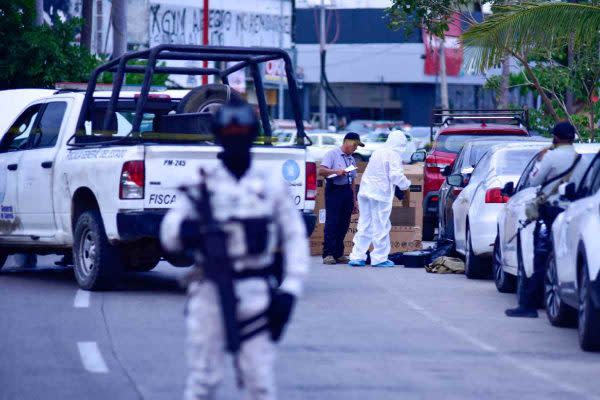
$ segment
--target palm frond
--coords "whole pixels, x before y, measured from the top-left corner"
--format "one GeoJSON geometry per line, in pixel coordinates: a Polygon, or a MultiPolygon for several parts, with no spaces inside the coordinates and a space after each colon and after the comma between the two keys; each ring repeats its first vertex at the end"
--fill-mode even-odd
{"type": "Polygon", "coordinates": [[[471,69],[485,70],[499,64],[504,56],[507,49],[520,54],[527,54],[529,50],[549,48],[558,44],[565,44],[568,37],[573,34],[576,44],[589,43],[593,40],[597,40],[600,30],[600,6],[587,4],[547,2],[543,3],[525,3],[518,5],[499,6],[494,8],[494,14],[481,23],[472,25],[462,36],[461,40],[465,48],[467,67],[471,69]]]}

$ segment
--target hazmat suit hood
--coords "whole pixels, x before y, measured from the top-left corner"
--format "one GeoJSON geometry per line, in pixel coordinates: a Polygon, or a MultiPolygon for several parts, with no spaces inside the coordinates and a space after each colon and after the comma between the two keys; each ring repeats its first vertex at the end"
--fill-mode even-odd
{"type": "Polygon", "coordinates": [[[386,143],[387,147],[396,152],[400,154],[404,153],[406,149],[408,141],[403,131],[399,130],[394,130],[389,133],[386,143]]]}
{"type": "Polygon", "coordinates": [[[378,201],[385,202],[387,206],[391,207],[394,195],[394,185],[404,191],[410,186],[410,182],[403,173],[403,156],[407,146],[408,141],[404,133],[399,130],[390,132],[388,136],[385,147],[380,148],[374,151],[364,172],[362,178],[359,191],[359,196],[363,196],[378,201]]]}

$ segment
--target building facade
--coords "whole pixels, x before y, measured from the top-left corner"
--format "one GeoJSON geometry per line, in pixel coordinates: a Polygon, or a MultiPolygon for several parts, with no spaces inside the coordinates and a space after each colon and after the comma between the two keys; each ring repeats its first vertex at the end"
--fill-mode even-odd
{"type": "MultiPolygon", "coordinates": [[[[390,1],[368,0],[332,1],[326,12],[326,75],[331,87],[342,106],[333,101],[328,101],[328,111],[343,115],[350,119],[382,119],[403,120],[414,125],[429,125],[431,109],[440,105],[437,53],[429,37],[418,29],[411,32],[393,31],[388,28],[385,11],[390,1]]],[[[298,1],[296,12],[294,37],[298,66],[304,77],[304,101],[306,118],[317,112],[320,82],[319,10],[310,1],[298,1]]],[[[447,58],[450,108],[486,108],[495,106],[493,94],[483,89],[486,76],[466,73],[462,67],[462,52],[456,39],[450,37],[446,40],[447,58]]]]}

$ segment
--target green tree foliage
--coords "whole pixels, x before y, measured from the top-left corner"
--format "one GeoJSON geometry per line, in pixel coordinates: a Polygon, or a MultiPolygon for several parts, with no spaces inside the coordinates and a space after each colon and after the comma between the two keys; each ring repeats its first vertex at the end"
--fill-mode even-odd
{"type": "Polygon", "coordinates": [[[424,28],[428,31],[441,38],[445,38],[445,33],[448,29],[451,22],[453,14],[457,12],[461,13],[461,18],[471,21],[472,19],[468,17],[473,7],[474,2],[466,0],[392,0],[392,4],[386,11],[390,21],[389,25],[391,29],[404,29],[408,31],[418,28],[424,28]]]}
{"type": "MultiPolygon", "coordinates": [[[[526,3],[494,7],[494,14],[483,23],[472,25],[462,38],[466,52],[467,63],[471,68],[484,71],[499,64],[504,54],[508,53],[515,58],[523,69],[522,72],[511,77],[511,86],[517,86],[524,90],[533,90],[542,98],[545,114],[549,115],[553,121],[568,119],[576,125],[581,136],[593,139],[598,136],[597,122],[598,114],[597,96],[600,79],[600,37],[598,33],[600,26],[600,8],[597,1],[589,1],[582,4],[548,2],[526,3]],[[568,89],[573,93],[577,104],[575,113],[571,114],[567,111],[565,96],[568,89]],[[573,61],[570,66],[567,62],[567,43],[573,39],[573,61]]],[[[536,118],[541,128],[548,127],[548,115],[541,115],[536,118]]],[[[488,87],[498,87],[497,77],[488,82],[488,87]]]]}
{"type": "Polygon", "coordinates": [[[57,19],[51,25],[34,26],[35,12],[34,0],[0,0],[0,88],[49,87],[60,81],[86,81],[90,72],[98,63],[96,57],[90,54],[89,50],[81,47],[73,41],[77,31],[81,25],[81,20],[75,19],[64,22],[57,19]]]}

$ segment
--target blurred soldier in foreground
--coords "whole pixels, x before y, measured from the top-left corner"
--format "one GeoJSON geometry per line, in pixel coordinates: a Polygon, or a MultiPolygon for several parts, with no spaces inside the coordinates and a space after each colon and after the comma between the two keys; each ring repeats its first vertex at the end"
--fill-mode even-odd
{"type": "Polygon", "coordinates": [[[532,276],[528,278],[524,276],[518,292],[518,308],[505,310],[508,317],[519,317],[534,318],[538,317],[537,308],[542,306],[544,293],[544,278],[546,274],[548,256],[552,248],[551,233],[552,224],[558,215],[563,209],[548,204],[547,200],[549,196],[557,192],[560,184],[568,179],[580,158],[575,151],[573,144],[575,137],[575,127],[568,122],[562,122],[555,125],[553,129],[553,146],[539,153],[536,164],[530,173],[529,186],[540,186],[537,197],[532,203],[527,205],[526,213],[529,223],[535,223],[534,235],[534,270],[532,276]]]}
{"type": "Polygon", "coordinates": [[[245,104],[227,104],[216,113],[214,130],[217,140],[223,147],[218,166],[200,171],[199,182],[182,189],[187,195],[187,201],[167,214],[161,226],[161,242],[168,252],[179,253],[192,250],[196,261],[188,291],[187,320],[187,355],[190,369],[184,396],[185,400],[214,399],[217,387],[222,379],[226,352],[232,353],[239,386],[244,388],[249,399],[276,399],[274,372],[275,344],[279,339],[288,320],[308,269],[308,246],[305,227],[282,178],[269,169],[259,169],[252,162],[251,147],[258,134],[259,124],[253,109],[245,104]],[[273,277],[275,254],[279,245],[283,254],[283,278],[280,288],[273,277]]]}

